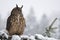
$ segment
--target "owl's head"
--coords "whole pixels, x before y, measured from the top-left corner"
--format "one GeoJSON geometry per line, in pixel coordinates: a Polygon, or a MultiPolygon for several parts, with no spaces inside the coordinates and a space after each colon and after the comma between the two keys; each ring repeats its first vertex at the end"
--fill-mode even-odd
{"type": "Polygon", "coordinates": [[[19,8],[17,4],[16,3],[16,7],[12,9],[11,14],[12,15],[18,15],[18,14],[22,15],[22,11],[23,5],[20,7],[19,8]]]}

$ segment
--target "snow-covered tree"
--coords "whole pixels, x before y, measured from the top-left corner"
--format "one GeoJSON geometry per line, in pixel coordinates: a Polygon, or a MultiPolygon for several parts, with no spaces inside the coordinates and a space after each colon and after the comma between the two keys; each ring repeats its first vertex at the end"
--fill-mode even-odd
{"type": "Polygon", "coordinates": [[[49,21],[47,15],[45,14],[43,14],[41,21],[39,23],[39,27],[37,28],[39,33],[40,34],[45,35],[43,34],[46,30],[44,29],[49,25],[49,21]]]}
{"type": "Polygon", "coordinates": [[[1,26],[1,14],[0,16],[0,28],[1,26]]]}
{"type": "Polygon", "coordinates": [[[33,28],[35,27],[36,23],[36,18],[35,17],[33,8],[31,6],[30,11],[27,17],[26,24],[27,25],[25,34],[33,34],[34,33],[34,29],[33,28]],[[28,30],[28,31],[27,32],[27,30],[28,30]]]}
{"type": "Polygon", "coordinates": [[[1,13],[0,15],[0,30],[5,29],[6,25],[6,20],[4,19],[2,19],[1,13]]]}
{"type": "Polygon", "coordinates": [[[0,16],[0,29],[1,31],[2,24],[1,13],[0,16]]]}

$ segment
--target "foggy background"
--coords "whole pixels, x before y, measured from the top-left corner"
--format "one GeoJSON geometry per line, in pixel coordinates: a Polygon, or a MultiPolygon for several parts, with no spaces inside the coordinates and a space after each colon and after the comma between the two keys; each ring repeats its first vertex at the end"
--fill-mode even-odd
{"type": "Polygon", "coordinates": [[[51,37],[58,38],[60,39],[60,34],[59,36],[60,32],[60,0],[0,0],[0,30],[7,28],[6,27],[6,23],[7,19],[10,14],[11,10],[16,6],[17,3],[20,8],[22,4],[23,5],[23,9],[22,9],[24,17],[25,17],[26,21],[26,25],[27,25],[24,32],[25,35],[32,35],[36,34],[36,33],[44,35],[42,34],[45,33],[46,29],[44,28],[48,27],[49,27],[49,26],[54,19],[57,18],[59,18],[57,20],[52,27],[57,27],[57,29],[53,31],[55,31],[55,33],[53,33],[52,32],[51,37]],[[53,36],[52,37],[52,35],[53,35],[53,36]]]}

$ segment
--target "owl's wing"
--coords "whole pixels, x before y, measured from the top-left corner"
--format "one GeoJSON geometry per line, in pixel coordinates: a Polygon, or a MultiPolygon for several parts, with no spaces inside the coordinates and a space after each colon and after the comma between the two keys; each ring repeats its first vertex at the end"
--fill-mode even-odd
{"type": "Polygon", "coordinates": [[[26,27],[26,23],[24,17],[20,17],[20,21],[22,24],[22,25],[26,27]]]}
{"type": "Polygon", "coordinates": [[[26,26],[26,22],[24,18],[23,17],[23,21],[25,28],[26,26]]]}
{"type": "Polygon", "coordinates": [[[11,24],[10,19],[11,21],[10,15],[7,20],[6,29],[6,30],[10,31],[9,30],[11,26],[11,24]]]}

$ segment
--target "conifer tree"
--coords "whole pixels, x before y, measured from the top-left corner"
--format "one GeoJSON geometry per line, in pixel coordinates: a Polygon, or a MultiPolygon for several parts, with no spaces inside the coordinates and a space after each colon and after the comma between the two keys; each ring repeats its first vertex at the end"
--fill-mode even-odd
{"type": "Polygon", "coordinates": [[[46,35],[45,36],[51,37],[51,33],[55,33],[54,29],[58,28],[56,27],[52,28],[54,27],[52,27],[55,22],[57,19],[56,17],[51,24],[52,25],[48,25],[50,26],[46,28],[46,33],[45,31],[46,35]]]}

